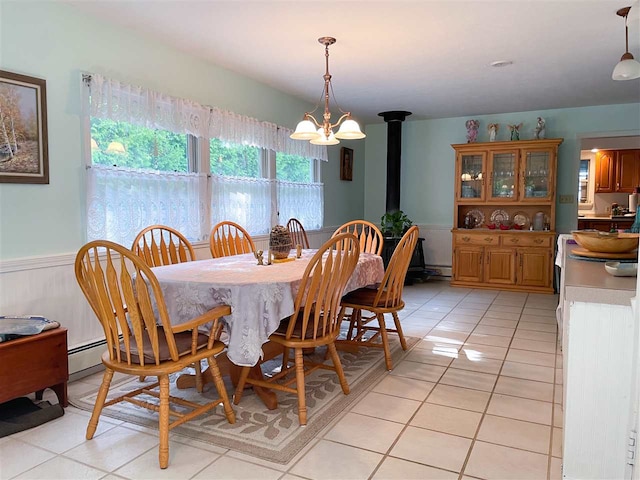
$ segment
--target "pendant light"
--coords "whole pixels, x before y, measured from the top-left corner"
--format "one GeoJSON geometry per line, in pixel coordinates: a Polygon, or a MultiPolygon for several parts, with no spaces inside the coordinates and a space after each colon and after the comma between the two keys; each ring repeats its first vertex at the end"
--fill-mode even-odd
{"type": "Polygon", "coordinates": [[[616,65],[612,74],[612,79],[620,81],[629,80],[640,78],[640,62],[634,59],[633,55],[629,52],[628,39],[628,33],[627,18],[631,7],[624,7],[616,12],[618,16],[624,17],[625,23],[625,29],[626,51],[622,56],[620,62],[616,65]]]}

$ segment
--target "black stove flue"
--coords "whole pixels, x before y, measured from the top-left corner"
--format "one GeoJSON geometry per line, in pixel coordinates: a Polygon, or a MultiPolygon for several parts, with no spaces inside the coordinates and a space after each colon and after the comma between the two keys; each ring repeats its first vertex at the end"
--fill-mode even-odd
{"type": "Polygon", "coordinates": [[[400,210],[401,159],[402,131],[402,123],[406,117],[413,113],[404,111],[388,111],[377,114],[382,117],[387,124],[387,169],[386,192],[386,212],[394,212],[400,210]]]}

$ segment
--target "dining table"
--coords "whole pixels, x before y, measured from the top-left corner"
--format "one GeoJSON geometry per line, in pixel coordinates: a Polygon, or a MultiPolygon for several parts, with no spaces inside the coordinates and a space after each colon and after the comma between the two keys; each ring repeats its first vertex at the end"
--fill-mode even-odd
{"type": "MultiPolygon", "coordinates": [[[[263,376],[259,364],[263,356],[263,346],[269,341],[269,336],[277,330],[281,321],[294,314],[294,302],[302,279],[309,262],[317,251],[316,249],[303,249],[298,259],[295,248],[285,261],[275,261],[261,265],[253,253],[179,263],[152,268],[162,290],[165,302],[172,324],[184,323],[217,306],[225,304],[231,306],[231,314],[222,318],[224,325],[223,340],[227,346],[225,353],[231,368],[235,367],[237,373],[242,366],[253,366],[251,376],[263,376]]],[[[381,282],[384,275],[383,259],[378,255],[362,252],[344,293],[381,282]]],[[[278,405],[274,393],[265,389],[254,389],[270,409],[278,405]]],[[[195,382],[187,377],[180,377],[178,383],[179,388],[191,387],[195,382]]]]}

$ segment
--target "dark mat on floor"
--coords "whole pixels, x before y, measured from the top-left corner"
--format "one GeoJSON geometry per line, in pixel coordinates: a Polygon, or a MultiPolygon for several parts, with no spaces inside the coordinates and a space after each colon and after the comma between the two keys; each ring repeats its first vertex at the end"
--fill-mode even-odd
{"type": "Polygon", "coordinates": [[[57,404],[52,405],[47,401],[41,401],[36,404],[27,397],[20,397],[4,403],[0,404],[0,438],[15,433],[37,426],[64,415],[64,410],[61,405],[57,404]]]}

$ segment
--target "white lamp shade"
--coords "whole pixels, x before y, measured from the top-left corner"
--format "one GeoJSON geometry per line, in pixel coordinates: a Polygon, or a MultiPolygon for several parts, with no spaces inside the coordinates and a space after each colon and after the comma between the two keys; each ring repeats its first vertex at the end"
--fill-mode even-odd
{"type": "Polygon", "coordinates": [[[314,139],[310,140],[310,143],[316,145],[335,145],[340,143],[331,130],[328,140],[325,136],[323,129],[319,128],[317,132],[319,138],[314,139]]]}
{"type": "Polygon", "coordinates": [[[298,140],[311,140],[316,139],[320,136],[316,130],[316,126],[309,120],[302,120],[297,126],[295,132],[290,135],[290,138],[298,140]]]}
{"type": "Polygon", "coordinates": [[[115,142],[110,142],[106,150],[107,153],[120,154],[126,154],[126,150],[124,146],[121,142],[113,141],[115,142]]]}
{"type": "Polygon", "coordinates": [[[336,138],[341,139],[360,139],[365,138],[366,135],[362,132],[359,125],[355,120],[351,119],[346,119],[341,125],[339,131],[335,135],[336,138]]]}
{"type": "Polygon", "coordinates": [[[612,74],[612,80],[630,80],[640,78],[640,62],[632,58],[628,59],[622,60],[616,65],[612,74]]]}

